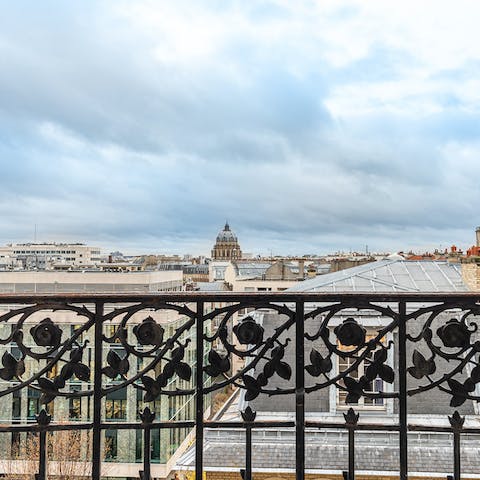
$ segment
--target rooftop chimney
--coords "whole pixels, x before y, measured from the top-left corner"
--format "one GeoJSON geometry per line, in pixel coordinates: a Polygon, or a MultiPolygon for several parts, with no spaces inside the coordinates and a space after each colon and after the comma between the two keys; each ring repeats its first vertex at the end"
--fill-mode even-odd
{"type": "Polygon", "coordinates": [[[303,259],[299,259],[298,262],[299,273],[298,274],[298,280],[304,280],[304,263],[305,263],[303,259]]]}

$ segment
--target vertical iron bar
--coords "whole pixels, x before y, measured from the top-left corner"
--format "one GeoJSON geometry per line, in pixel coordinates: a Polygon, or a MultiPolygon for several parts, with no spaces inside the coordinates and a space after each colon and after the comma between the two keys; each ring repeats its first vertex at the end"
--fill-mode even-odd
{"type": "Polygon", "coordinates": [[[295,371],[296,387],[295,385],[296,419],[296,480],[304,480],[305,470],[305,386],[304,363],[304,305],[303,301],[296,302],[295,321],[296,366],[295,371]]]}
{"type": "Polygon", "coordinates": [[[399,355],[399,365],[398,369],[399,377],[399,444],[400,450],[399,454],[400,464],[400,480],[407,480],[408,476],[408,437],[407,414],[407,372],[406,363],[407,359],[406,346],[407,339],[406,332],[406,305],[405,301],[399,301],[399,345],[398,349],[399,355]]]}
{"type": "Polygon", "coordinates": [[[203,358],[204,354],[203,347],[203,340],[204,330],[203,326],[204,304],[201,300],[197,302],[196,325],[196,410],[195,421],[196,445],[195,478],[201,480],[203,477],[203,452],[204,440],[203,436],[204,424],[204,405],[203,382],[203,358]]]}
{"type": "Polygon", "coordinates": [[[35,480],[46,480],[47,464],[47,433],[46,428],[49,424],[51,420],[51,415],[48,414],[46,410],[47,406],[46,404],[44,409],[43,409],[37,414],[35,416],[37,423],[40,428],[39,435],[39,461],[38,474],[35,474],[35,480]]]}
{"type": "Polygon", "coordinates": [[[102,398],[101,394],[102,386],[102,360],[103,314],[104,305],[102,301],[95,302],[94,351],[94,384],[93,407],[93,429],[92,462],[92,480],[100,480],[101,476],[101,463],[102,459],[101,444],[101,404],[102,398]]]}
{"type": "Polygon", "coordinates": [[[453,433],[454,443],[454,480],[461,480],[461,464],[460,441],[460,430],[455,428],[453,433]]]}
{"type": "Polygon", "coordinates": [[[252,480],[252,427],[247,425],[246,430],[246,465],[245,480],[252,480]]]}
{"type": "Polygon", "coordinates": [[[144,450],[143,473],[143,480],[151,480],[151,430],[149,426],[144,426],[144,450]]]}
{"type": "Polygon", "coordinates": [[[348,480],[355,480],[355,441],[354,436],[355,438],[355,432],[354,427],[350,427],[348,430],[348,480]]]}
{"type": "Polygon", "coordinates": [[[353,408],[349,408],[348,412],[344,414],[344,417],[348,431],[348,472],[343,472],[343,475],[346,480],[355,480],[355,429],[358,423],[359,418],[359,414],[354,412],[353,408]]]}
{"type": "Polygon", "coordinates": [[[47,432],[45,430],[41,430],[39,434],[39,472],[37,476],[37,480],[46,480],[46,453],[47,448],[46,443],[46,436],[47,432]]]}

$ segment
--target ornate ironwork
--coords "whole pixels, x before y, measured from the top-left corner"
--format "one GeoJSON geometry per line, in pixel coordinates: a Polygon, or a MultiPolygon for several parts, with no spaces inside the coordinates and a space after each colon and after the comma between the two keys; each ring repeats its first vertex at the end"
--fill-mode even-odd
{"type": "MultiPolygon", "coordinates": [[[[478,335],[479,296],[471,294],[445,295],[374,295],[286,294],[168,294],[145,296],[120,295],[116,296],[0,296],[0,303],[9,307],[0,317],[0,324],[11,327],[0,341],[4,349],[1,359],[0,377],[4,382],[0,397],[28,388],[38,391],[45,407],[57,397],[71,398],[92,397],[94,401],[93,423],[74,428],[93,428],[93,479],[100,476],[100,433],[109,426],[102,419],[99,402],[108,395],[129,385],[140,391],[144,402],[153,402],[161,396],[196,395],[197,474],[201,474],[203,458],[203,429],[210,424],[203,418],[204,396],[231,385],[245,391],[245,400],[251,402],[262,394],[272,396],[296,394],[297,478],[304,478],[305,395],[330,387],[343,392],[346,404],[356,404],[363,399],[398,402],[400,443],[400,477],[406,478],[407,399],[434,390],[448,395],[450,408],[460,407],[468,400],[479,401],[480,365],[479,361],[480,343],[478,335]],[[279,320],[270,328],[261,323],[261,315],[252,313],[242,316],[238,313],[252,310],[274,312],[279,320]],[[180,320],[170,333],[157,315],[166,312],[180,320]],[[365,315],[376,316],[378,326],[369,329],[362,321],[365,315]],[[71,333],[65,330],[65,317],[78,326],[71,333]],[[291,348],[295,353],[295,366],[286,361],[291,348]],[[194,364],[186,358],[188,348],[195,352],[194,364]],[[217,302],[225,306],[208,310],[205,304],[217,302]],[[94,352],[93,364],[86,360],[87,348],[94,352]],[[374,390],[371,383],[378,379],[384,387],[374,390]],[[108,325],[115,326],[107,336],[103,329],[108,325]],[[185,380],[184,384],[172,383],[174,378],[185,380]],[[339,370],[340,361],[348,366],[339,370]],[[31,363],[39,368],[27,368],[31,363]]],[[[154,422],[154,415],[148,407],[142,411],[138,427],[149,433],[152,428],[172,428],[172,422],[154,422]]],[[[242,413],[242,427],[250,433],[249,447],[251,452],[251,429],[256,428],[255,415],[250,407],[242,413]]],[[[352,446],[359,415],[350,409],[343,425],[351,434],[352,446]]],[[[459,442],[463,424],[457,411],[450,419],[452,430],[459,442]]],[[[55,430],[55,422],[46,421],[46,410],[37,416],[38,429],[55,430]]],[[[146,455],[144,464],[143,477],[150,478],[150,457],[146,455]]],[[[459,479],[460,453],[456,449],[454,478],[459,479]]],[[[354,479],[354,461],[350,458],[348,478],[354,479]]],[[[251,478],[251,454],[244,477],[251,478]]],[[[14,431],[17,426],[0,427],[0,431],[14,431]]],[[[45,465],[40,465],[40,478],[45,478],[45,465]]],[[[191,426],[192,422],[176,422],[177,426],[191,426]]]]}

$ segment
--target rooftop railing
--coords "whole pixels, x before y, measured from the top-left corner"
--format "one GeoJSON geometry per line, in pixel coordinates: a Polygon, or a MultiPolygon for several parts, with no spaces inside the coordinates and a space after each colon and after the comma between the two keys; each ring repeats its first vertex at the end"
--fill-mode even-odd
{"type": "Polygon", "coordinates": [[[107,430],[140,430],[143,437],[143,463],[139,476],[151,480],[151,430],[195,429],[195,478],[204,478],[204,429],[236,429],[246,432],[245,465],[240,474],[246,480],[252,480],[252,430],[293,428],[295,435],[295,475],[297,480],[305,478],[305,429],[343,430],[348,435],[348,469],[342,474],[345,479],[354,480],[356,469],[355,435],[364,431],[396,432],[398,436],[398,476],[403,480],[408,476],[408,434],[415,431],[449,433],[453,438],[451,479],[460,480],[462,470],[461,435],[480,435],[480,428],[465,425],[464,413],[475,412],[480,380],[478,323],[480,294],[415,294],[215,293],[171,293],[155,295],[0,295],[3,355],[0,376],[3,382],[0,396],[15,395],[29,388],[39,393],[42,407],[34,424],[12,422],[0,425],[0,433],[38,432],[39,448],[37,479],[46,480],[48,463],[47,433],[68,430],[86,430],[92,433],[90,478],[100,479],[103,456],[102,433],[107,430]],[[205,397],[228,386],[240,388],[248,405],[237,422],[205,419],[205,397]],[[133,388],[141,394],[145,406],[136,421],[105,421],[102,404],[106,397],[125,387],[133,388]],[[342,422],[327,422],[306,417],[306,398],[332,388],[337,391],[337,400],[343,403],[342,422]],[[90,419],[58,423],[51,421],[49,406],[58,398],[68,399],[91,397],[92,409],[90,419]],[[408,420],[415,397],[428,394],[449,418],[449,425],[412,425],[408,420]],[[153,405],[157,399],[178,396],[194,396],[195,414],[193,419],[172,421],[157,417],[153,405]],[[258,420],[254,403],[264,396],[293,396],[294,420],[258,420]],[[394,420],[382,423],[363,420],[363,408],[388,405],[394,420]],[[270,315],[270,323],[262,323],[260,311],[270,315]],[[178,319],[174,329],[166,329],[172,318],[178,319]],[[91,362],[84,357],[87,347],[92,351],[91,362]],[[189,348],[194,350],[194,361],[185,354],[189,348]],[[116,326],[106,335],[105,324],[116,326]],[[174,376],[184,383],[171,383],[174,376]]]}

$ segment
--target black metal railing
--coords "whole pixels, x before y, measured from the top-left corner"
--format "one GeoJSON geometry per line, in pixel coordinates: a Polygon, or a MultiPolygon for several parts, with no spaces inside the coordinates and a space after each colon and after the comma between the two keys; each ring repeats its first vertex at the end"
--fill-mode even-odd
{"type": "Polygon", "coordinates": [[[0,432],[39,432],[38,480],[47,478],[47,432],[86,430],[92,433],[92,449],[88,452],[92,479],[100,479],[103,456],[102,432],[106,430],[142,430],[143,436],[143,466],[139,476],[144,479],[151,479],[151,431],[183,428],[195,430],[195,474],[201,479],[204,468],[204,429],[240,429],[246,432],[245,467],[241,472],[242,479],[252,480],[252,430],[290,428],[295,430],[295,474],[297,479],[305,479],[305,429],[340,429],[348,432],[348,470],[343,473],[344,479],[355,480],[357,431],[397,432],[398,436],[398,473],[402,480],[408,476],[408,433],[415,431],[452,433],[453,480],[461,480],[461,439],[463,434],[480,434],[480,429],[465,425],[464,413],[471,413],[480,397],[477,386],[480,382],[480,340],[477,334],[480,309],[480,294],[292,294],[288,293],[234,294],[169,293],[157,295],[1,295],[0,299],[3,354],[0,375],[2,380],[1,397],[29,389],[39,391],[42,408],[33,424],[12,422],[0,425],[0,432]],[[249,404],[237,422],[204,419],[209,395],[228,386],[240,388],[249,404]],[[102,403],[106,396],[127,387],[140,391],[145,405],[137,421],[110,422],[104,419],[102,403]],[[341,422],[306,421],[305,398],[334,388],[346,406],[341,422]],[[294,397],[295,420],[281,421],[257,420],[255,406],[264,395],[294,397]],[[55,399],[92,398],[92,416],[60,423],[52,421],[47,409],[55,399]],[[182,420],[157,419],[151,406],[158,398],[195,396],[194,418],[182,420]],[[408,425],[409,412],[429,414],[432,410],[414,399],[428,395],[438,412],[449,417],[450,425],[408,425]],[[390,423],[364,422],[360,411],[367,405],[388,405],[396,420],[390,423]],[[188,360],[187,351],[194,351],[194,362],[188,360]],[[104,333],[107,325],[116,326],[109,334],[104,333]]]}

